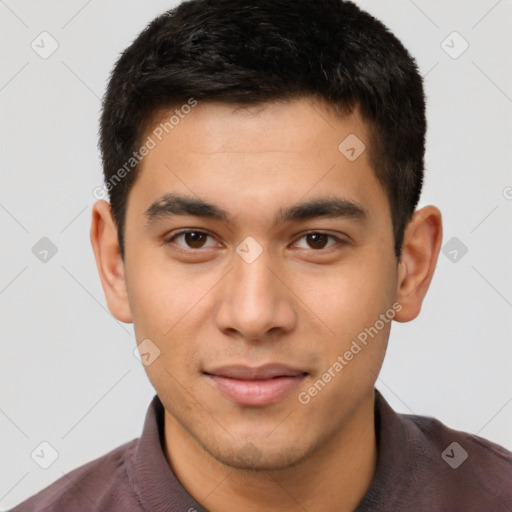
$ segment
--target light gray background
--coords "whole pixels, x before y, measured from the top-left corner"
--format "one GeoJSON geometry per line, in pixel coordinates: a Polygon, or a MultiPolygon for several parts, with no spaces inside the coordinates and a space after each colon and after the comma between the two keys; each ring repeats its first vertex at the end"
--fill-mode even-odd
{"type": "MultiPolygon", "coordinates": [[[[1,128],[1,163],[0,218],[2,230],[0,293],[2,335],[0,425],[1,432],[0,509],[4,511],[78,466],[139,435],[153,390],[132,351],[136,347],[132,326],[118,323],[107,310],[89,242],[89,228],[93,189],[102,183],[100,161],[96,147],[100,101],[111,69],[119,54],[155,15],[177,4],[172,1],[135,2],[90,0],[56,1],[0,0],[2,66],[0,76],[1,128]],[[43,440],[49,442],[60,455],[49,469],[41,469],[30,456],[43,440]],[[49,237],[59,251],[44,264],[31,251],[40,238],[49,237]],[[60,46],[48,59],[42,59],[31,47],[32,41],[50,48],[48,39],[42,42],[39,33],[47,30],[60,46]]],[[[407,0],[366,0],[357,2],[389,26],[416,57],[425,80],[429,122],[426,183],[420,206],[435,204],[444,213],[444,244],[456,236],[469,250],[455,262],[442,254],[420,317],[411,323],[393,325],[388,353],[377,386],[397,411],[435,416],[451,427],[480,435],[512,449],[512,346],[511,342],[512,272],[512,172],[512,80],[510,50],[512,46],[512,2],[508,0],[448,1],[407,0]],[[461,51],[463,40],[449,34],[456,30],[470,45],[456,60],[447,54],[441,44],[453,54],[461,51]]]]}

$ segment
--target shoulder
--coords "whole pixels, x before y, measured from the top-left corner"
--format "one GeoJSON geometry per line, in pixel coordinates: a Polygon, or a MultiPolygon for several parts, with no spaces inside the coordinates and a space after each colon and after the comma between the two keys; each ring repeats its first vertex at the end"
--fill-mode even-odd
{"type": "Polygon", "coordinates": [[[376,389],[375,416],[378,450],[377,465],[373,482],[358,508],[358,512],[377,510],[384,512],[398,512],[416,510],[435,512],[447,511],[454,512],[510,512],[512,508],[512,453],[503,447],[476,435],[450,428],[435,417],[396,413],[376,389]]]}
{"type": "Polygon", "coordinates": [[[492,503],[496,510],[510,510],[512,506],[512,452],[497,444],[476,435],[450,428],[437,419],[431,417],[402,414],[400,416],[407,433],[410,449],[421,461],[427,461],[431,469],[431,481],[425,485],[436,493],[441,493],[447,497],[449,503],[455,504],[468,503],[468,510],[478,510],[492,503]]]}
{"type": "Polygon", "coordinates": [[[132,488],[127,471],[127,466],[139,439],[135,439],[71,471],[47,487],[15,507],[12,512],[62,512],[71,510],[78,512],[89,510],[103,510],[122,509],[126,511],[133,511],[140,510],[139,506],[134,506],[138,500],[132,488]]]}
{"type": "Polygon", "coordinates": [[[458,459],[450,464],[451,466],[460,465],[466,460],[476,462],[483,467],[491,464],[495,467],[497,465],[503,469],[505,473],[512,471],[512,452],[501,446],[477,435],[466,432],[453,429],[447,426],[438,419],[426,416],[421,416],[400,414],[404,422],[414,426],[426,442],[438,450],[442,449],[443,460],[454,458],[458,459]],[[460,444],[461,450],[455,445],[445,453],[443,452],[453,443],[460,444]]]}

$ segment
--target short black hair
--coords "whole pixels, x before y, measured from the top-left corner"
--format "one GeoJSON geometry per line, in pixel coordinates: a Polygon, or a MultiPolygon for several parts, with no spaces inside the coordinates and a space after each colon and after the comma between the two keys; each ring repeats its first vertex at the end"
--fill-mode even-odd
{"type": "Polygon", "coordinates": [[[158,111],[196,101],[217,102],[238,105],[253,105],[273,101],[310,97],[323,100],[341,115],[358,107],[370,130],[369,153],[371,166],[389,199],[393,228],[396,258],[400,259],[405,229],[417,205],[422,190],[426,126],[423,82],[414,60],[399,40],[379,21],[347,0],[188,0],[154,19],[121,55],[113,69],[103,101],[100,128],[100,142],[105,182],[117,228],[121,254],[124,259],[123,233],[128,195],[136,179],[142,139],[149,122],[158,111]]]}

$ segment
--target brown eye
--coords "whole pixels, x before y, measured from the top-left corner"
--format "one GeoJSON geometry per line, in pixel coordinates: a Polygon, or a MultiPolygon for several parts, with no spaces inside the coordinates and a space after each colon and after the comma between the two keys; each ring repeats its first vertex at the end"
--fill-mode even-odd
{"type": "Polygon", "coordinates": [[[199,249],[207,247],[211,247],[215,245],[215,242],[212,237],[206,233],[198,231],[187,231],[178,233],[169,239],[168,243],[175,243],[181,247],[188,249],[199,249]],[[211,245],[206,245],[208,238],[212,239],[211,245]]]}
{"type": "Polygon", "coordinates": [[[189,232],[184,235],[184,239],[188,246],[192,248],[201,248],[205,242],[205,241],[207,237],[208,236],[203,233],[195,232],[189,232]]]}
{"type": "Polygon", "coordinates": [[[324,249],[329,248],[337,244],[341,244],[342,240],[335,236],[320,232],[311,232],[302,236],[295,245],[301,248],[308,249],[320,250],[324,249]],[[304,239],[305,243],[303,241],[304,239]]]}
{"type": "Polygon", "coordinates": [[[310,246],[315,249],[321,249],[325,247],[328,241],[329,236],[324,234],[319,233],[315,233],[311,234],[305,235],[310,246]]]}

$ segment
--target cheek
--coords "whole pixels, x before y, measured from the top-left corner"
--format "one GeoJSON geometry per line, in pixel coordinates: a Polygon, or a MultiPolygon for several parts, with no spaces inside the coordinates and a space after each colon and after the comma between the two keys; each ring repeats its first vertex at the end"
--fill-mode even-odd
{"type": "MultiPolygon", "coordinates": [[[[163,368],[177,378],[193,371],[197,356],[197,333],[201,328],[200,315],[203,308],[208,305],[208,298],[204,294],[215,284],[215,277],[207,274],[192,276],[176,265],[171,265],[167,262],[156,262],[141,254],[139,258],[144,264],[134,265],[129,269],[127,282],[134,327],[137,343],[149,338],[161,352],[155,363],[145,367],[150,379],[170,379],[163,368]]],[[[132,257],[132,263],[137,260],[132,257]]]]}
{"type": "Polygon", "coordinates": [[[176,265],[172,265],[167,261],[155,260],[150,254],[146,255],[142,253],[131,260],[135,264],[128,269],[128,288],[135,329],[143,336],[147,336],[151,334],[160,338],[165,337],[169,332],[194,306],[204,294],[204,279],[193,278],[176,265]]]}
{"type": "Polygon", "coordinates": [[[372,326],[392,305],[394,300],[392,271],[389,266],[374,258],[361,258],[346,264],[313,279],[304,280],[300,287],[298,294],[310,308],[336,336],[339,341],[344,344],[366,328],[372,326]]]}

